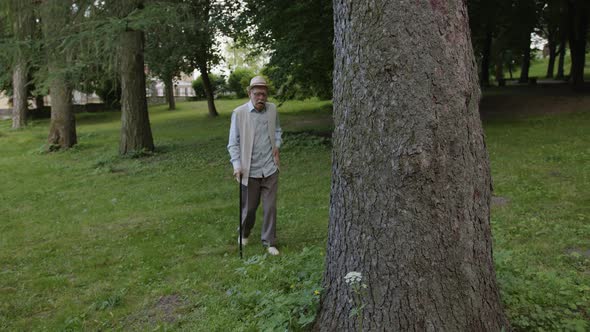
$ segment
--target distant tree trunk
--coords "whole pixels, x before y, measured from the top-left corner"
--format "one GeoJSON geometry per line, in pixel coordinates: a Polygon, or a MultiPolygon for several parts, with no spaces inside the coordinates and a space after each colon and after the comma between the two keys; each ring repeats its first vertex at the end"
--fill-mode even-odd
{"type": "Polygon", "coordinates": [[[500,58],[499,62],[498,60],[495,67],[495,76],[499,86],[503,86],[505,85],[504,70],[503,66],[503,62],[500,58]]]}
{"type": "Polygon", "coordinates": [[[37,110],[43,110],[44,106],[44,96],[40,95],[36,95],[38,96],[35,96],[35,106],[37,110]]]}
{"type": "Polygon", "coordinates": [[[195,53],[194,63],[199,70],[203,81],[203,86],[208,105],[209,115],[211,117],[219,116],[215,106],[214,97],[214,93],[209,75],[209,61],[211,60],[212,36],[212,31],[209,26],[210,22],[210,18],[211,0],[203,0],[198,2],[199,5],[194,8],[197,12],[195,16],[200,17],[199,22],[201,33],[202,35],[198,39],[199,51],[195,53]]]}
{"type": "Polygon", "coordinates": [[[569,11],[573,17],[570,21],[570,28],[569,33],[570,37],[571,71],[570,79],[573,85],[574,90],[582,90],[584,86],[584,77],[585,59],[587,35],[589,20],[589,10],[587,0],[571,0],[568,2],[569,6],[569,11]]]}
{"type": "Polygon", "coordinates": [[[564,64],[566,49],[565,43],[566,43],[565,39],[564,38],[560,43],[558,52],[559,54],[557,70],[556,79],[564,79],[564,64]]]}
{"type": "Polygon", "coordinates": [[[214,117],[218,116],[218,112],[216,110],[212,85],[210,80],[206,66],[200,66],[200,71],[203,81],[203,86],[204,90],[207,100],[208,104],[209,116],[214,117]]]}
{"type": "Polygon", "coordinates": [[[528,83],[529,78],[530,58],[531,51],[530,46],[530,37],[529,37],[527,45],[524,49],[523,58],[521,66],[521,71],[519,81],[519,83],[528,83]]]}
{"type": "Polygon", "coordinates": [[[12,128],[17,129],[25,127],[27,123],[28,100],[27,95],[27,76],[26,63],[20,62],[20,61],[15,64],[12,78],[13,88],[13,99],[12,122],[12,128]]]}
{"type": "Polygon", "coordinates": [[[169,106],[169,110],[175,110],[176,108],[174,92],[174,87],[173,80],[170,76],[170,78],[166,78],[164,79],[165,89],[165,96],[169,106]]]}
{"type": "Polygon", "coordinates": [[[154,151],[154,146],[148,112],[146,94],[146,86],[144,68],[143,46],[144,44],[143,31],[129,30],[122,33],[120,37],[119,56],[119,65],[120,71],[122,95],[121,100],[122,124],[119,151],[122,155],[134,152],[145,151],[154,151]]]}
{"type": "Polygon", "coordinates": [[[549,53],[548,65],[547,69],[546,78],[553,78],[555,60],[556,56],[556,43],[550,38],[548,43],[549,53]]]}
{"type": "Polygon", "coordinates": [[[16,47],[15,62],[12,71],[13,95],[12,128],[16,129],[23,128],[27,123],[28,99],[28,66],[31,52],[29,43],[33,33],[34,20],[33,9],[33,4],[31,0],[9,0],[7,3],[8,12],[12,19],[12,30],[15,40],[19,43],[16,47]]]}
{"type": "Polygon", "coordinates": [[[492,47],[492,34],[491,27],[488,25],[486,28],[486,34],[483,51],[482,61],[481,86],[484,87],[489,87],[490,85],[489,72],[490,62],[492,47]]]}
{"type": "MultiPolygon", "coordinates": [[[[75,145],[77,141],[76,126],[72,103],[72,90],[62,75],[59,75],[51,81],[50,85],[51,107],[51,117],[50,128],[48,138],[48,150],[52,151],[62,149],[67,149],[75,145]]],[[[50,73],[55,73],[60,69],[50,66],[50,73]]]]}
{"type": "Polygon", "coordinates": [[[558,51],[559,55],[558,66],[557,70],[556,79],[561,79],[562,81],[565,77],[564,70],[564,66],[566,51],[566,45],[568,37],[569,23],[570,17],[567,4],[568,0],[564,0],[561,7],[560,14],[561,17],[559,31],[559,49],[558,51]]]}
{"type": "Polygon", "coordinates": [[[361,304],[352,302],[351,289],[342,278],[350,271],[361,271],[366,288],[361,311],[363,331],[498,331],[510,328],[503,312],[494,270],[490,221],[491,180],[488,157],[478,111],[479,91],[476,67],[471,46],[466,5],[463,0],[434,1],[427,2],[378,0],[370,2],[344,0],[334,2],[335,51],[334,88],[334,122],[331,203],[323,294],[316,328],[322,331],[358,331],[359,318],[350,311],[361,304]]]}

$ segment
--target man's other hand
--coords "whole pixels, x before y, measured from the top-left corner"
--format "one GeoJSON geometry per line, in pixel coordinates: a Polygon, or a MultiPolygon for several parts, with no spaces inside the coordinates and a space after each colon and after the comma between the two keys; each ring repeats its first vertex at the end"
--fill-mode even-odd
{"type": "Polygon", "coordinates": [[[240,183],[240,178],[242,175],[242,170],[240,169],[234,169],[234,171],[233,175],[238,183],[239,181],[240,183]]]}

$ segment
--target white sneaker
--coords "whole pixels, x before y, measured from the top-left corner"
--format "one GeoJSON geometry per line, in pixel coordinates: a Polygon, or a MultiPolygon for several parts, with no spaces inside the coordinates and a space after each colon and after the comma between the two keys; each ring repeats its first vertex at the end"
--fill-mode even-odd
{"type": "Polygon", "coordinates": [[[277,248],[273,246],[271,246],[267,248],[267,251],[269,254],[274,256],[279,255],[279,252],[277,248]]]}
{"type": "MultiPolygon", "coordinates": [[[[244,246],[248,244],[248,238],[242,238],[242,245],[244,246]]],[[[240,242],[240,238],[238,235],[238,245],[240,242]]]]}

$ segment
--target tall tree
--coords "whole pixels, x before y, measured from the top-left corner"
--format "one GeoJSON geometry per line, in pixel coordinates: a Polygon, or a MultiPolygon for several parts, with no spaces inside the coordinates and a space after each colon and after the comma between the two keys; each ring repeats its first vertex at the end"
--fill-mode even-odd
{"type": "Polygon", "coordinates": [[[517,44],[522,55],[521,62],[521,70],[519,80],[520,83],[527,83],[529,80],[529,72],[531,60],[531,35],[537,26],[540,19],[540,12],[544,5],[543,0],[522,0],[515,2],[513,9],[513,17],[512,17],[514,24],[513,28],[515,32],[514,37],[516,45],[517,44]]]}
{"type": "Polygon", "coordinates": [[[50,128],[48,138],[48,144],[49,150],[67,149],[77,144],[76,125],[72,102],[72,84],[68,79],[67,69],[69,63],[71,64],[72,55],[70,51],[60,48],[61,41],[58,37],[64,35],[65,28],[70,22],[74,12],[71,2],[60,0],[44,0],[41,5],[41,20],[43,28],[44,41],[47,54],[47,65],[49,76],[49,88],[51,99],[51,117],[50,128]]]}
{"type": "Polygon", "coordinates": [[[13,66],[12,73],[13,99],[12,128],[18,129],[24,127],[27,122],[28,98],[28,70],[30,62],[32,36],[35,25],[34,16],[34,5],[33,0],[9,0],[9,13],[12,25],[12,31],[16,46],[16,51],[12,59],[13,66]]]}
{"type": "Polygon", "coordinates": [[[471,0],[466,2],[468,6],[470,21],[470,26],[475,57],[480,65],[480,70],[479,74],[481,87],[485,87],[490,85],[490,68],[495,67],[495,72],[496,80],[503,80],[503,69],[507,55],[512,54],[506,50],[511,46],[510,38],[513,34],[511,13],[512,9],[512,2],[508,0],[471,0]]]}
{"type": "MultiPolygon", "coordinates": [[[[120,75],[122,92],[121,101],[122,123],[119,150],[121,155],[142,151],[154,151],[154,146],[147,105],[146,92],[146,84],[144,60],[144,31],[129,25],[118,35],[118,66],[120,75]]],[[[144,8],[144,0],[131,0],[116,4],[118,16],[124,18],[144,8]]]]}
{"type": "Polygon", "coordinates": [[[210,0],[187,0],[189,7],[189,13],[192,23],[187,30],[191,44],[187,44],[187,49],[192,51],[186,58],[191,62],[193,67],[198,69],[202,78],[206,97],[208,104],[209,116],[214,117],[218,116],[214,101],[214,92],[209,74],[211,69],[211,66],[218,63],[219,59],[217,43],[215,39],[215,34],[218,29],[219,19],[218,15],[222,15],[219,11],[219,7],[213,6],[210,0]]]}
{"type": "Polygon", "coordinates": [[[571,59],[571,75],[570,79],[575,90],[582,90],[584,86],[584,77],[585,59],[590,13],[590,3],[586,0],[568,0],[569,13],[570,17],[569,36],[569,40],[571,59]]]}
{"type": "Polygon", "coordinates": [[[146,32],[146,60],[150,73],[162,80],[165,86],[165,95],[170,110],[174,110],[176,106],[174,92],[174,80],[181,75],[182,72],[190,72],[194,69],[189,68],[186,58],[188,52],[186,50],[192,42],[187,36],[189,26],[187,22],[179,22],[179,18],[186,18],[185,12],[187,8],[181,5],[183,0],[169,0],[166,2],[161,2],[159,7],[155,7],[155,15],[152,15],[152,20],[160,23],[158,24],[151,24],[146,32]]]}
{"type": "Polygon", "coordinates": [[[564,73],[565,59],[566,49],[567,37],[567,33],[568,29],[567,28],[568,24],[567,20],[566,9],[563,9],[562,13],[562,17],[560,25],[560,33],[558,53],[559,58],[558,59],[557,73],[555,79],[564,79],[565,75],[564,73]]]}
{"type": "Polygon", "coordinates": [[[469,33],[467,12],[463,0],[393,2],[382,0],[367,2],[345,0],[334,2],[335,59],[334,78],[334,118],[335,122],[329,230],[323,293],[317,327],[323,331],[351,331],[359,321],[358,316],[348,316],[355,307],[350,290],[343,278],[350,271],[360,271],[367,285],[362,306],[358,303],[364,331],[393,330],[499,331],[509,327],[500,302],[493,263],[490,218],[491,182],[489,164],[478,108],[480,94],[469,33]]]}
{"type": "Polygon", "coordinates": [[[526,43],[524,44],[522,54],[521,70],[520,72],[519,83],[525,83],[529,82],[529,72],[531,60],[531,45],[530,47],[531,41],[530,34],[529,32],[529,37],[526,43]]]}
{"type": "Polygon", "coordinates": [[[490,85],[490,67],[492,59],[492,48],[494,36],[499,34],[502,27],[500,23],[502,17],[499,9],[501,8],[496,1],[490,0],[472,0],[467,3],[471,19],[470,23],[473,34],[474,51],[480,63],[480,83],[482,87],[486,87],[490,85]]]}
{"type": "Polygon", "coordinates": [[[549,53],[548,65],[547,67],[546,78],[553,78],[554,76],[555,61],[558,55],[558,48],[560,40],[561,31],[560,30],[560,24],[563,8],[562,9],[563,0],[546,0],[546,6],[543,7],[541,11],[541,22],[540,31],[542,36],[544,36],[547,41],[547,46],[549,53]]]}

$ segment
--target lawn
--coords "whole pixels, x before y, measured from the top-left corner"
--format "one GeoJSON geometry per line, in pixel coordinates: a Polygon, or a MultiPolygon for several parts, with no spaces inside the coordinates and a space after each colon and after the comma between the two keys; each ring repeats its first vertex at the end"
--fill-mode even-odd
{"type": "MultiPolygon", "coordinates": [[[[535,77],[538,79],[545,79],[547,72],[549,57],[532,57],[529,72],[529,77],[535,77]]],[[[585,66],[584,75],[586,82],[590,80],[590,54],[586,54],[585,66]]],[[[564,61],[564,74],[568,76],[571,68],[571,57],[569,52],[567,52],[564,61]]],[[[520,76],[521,68],[520,69],[521,64],[517,63],[514,67],[512,76],[514,80],[518,80],[520,76]]],[[[556,58],[553,75],[556,76],[557,74],[558,58],[556,58]]],[[[506,79],[510,78],[509,72],[506,70],[504,74],[506,79]]],[[[492,72],[489,74],[493,74],[492,72]]]]}
{"type": "MultiPolygon", "coordinates": [[[[331,103],[324,101],[286,102],[280,109],[284,140],[278,209],[280,257],[267,257],[257,240],[245,248],[245,261],[239,260],[236,242],[238,184],[233,181],[226,148],[231,110],[244,100],[218,101],[219,118],[208,118],[205,102],[179,103],[177,111],[167,111],[164,106],[151,107],[150,114],[157,150],[152,156],[122,158],[117,156],[120,114],[113,112],[77,115],[79,146],[69,151],[50,154],[43,152],[49,121],[40,119],[23,131],[12,131],[9,121],[0,121],[0,324],[0,330],[166,330],[221,331],[300,330],[313,319],[319,296],[328,218],[331,165],[329,134],[331,127],[331,103]]],[[[496,264],[504,301],[514,326],[520,330],[590,330],[590,195],[590,150],[588,146],[589,109],[574,113],[515,118],[495,117],[485,121],[496,198],[492,211],[496,264]]],[[[259,234],[259,222],[253,234],[259,234]]]]}

